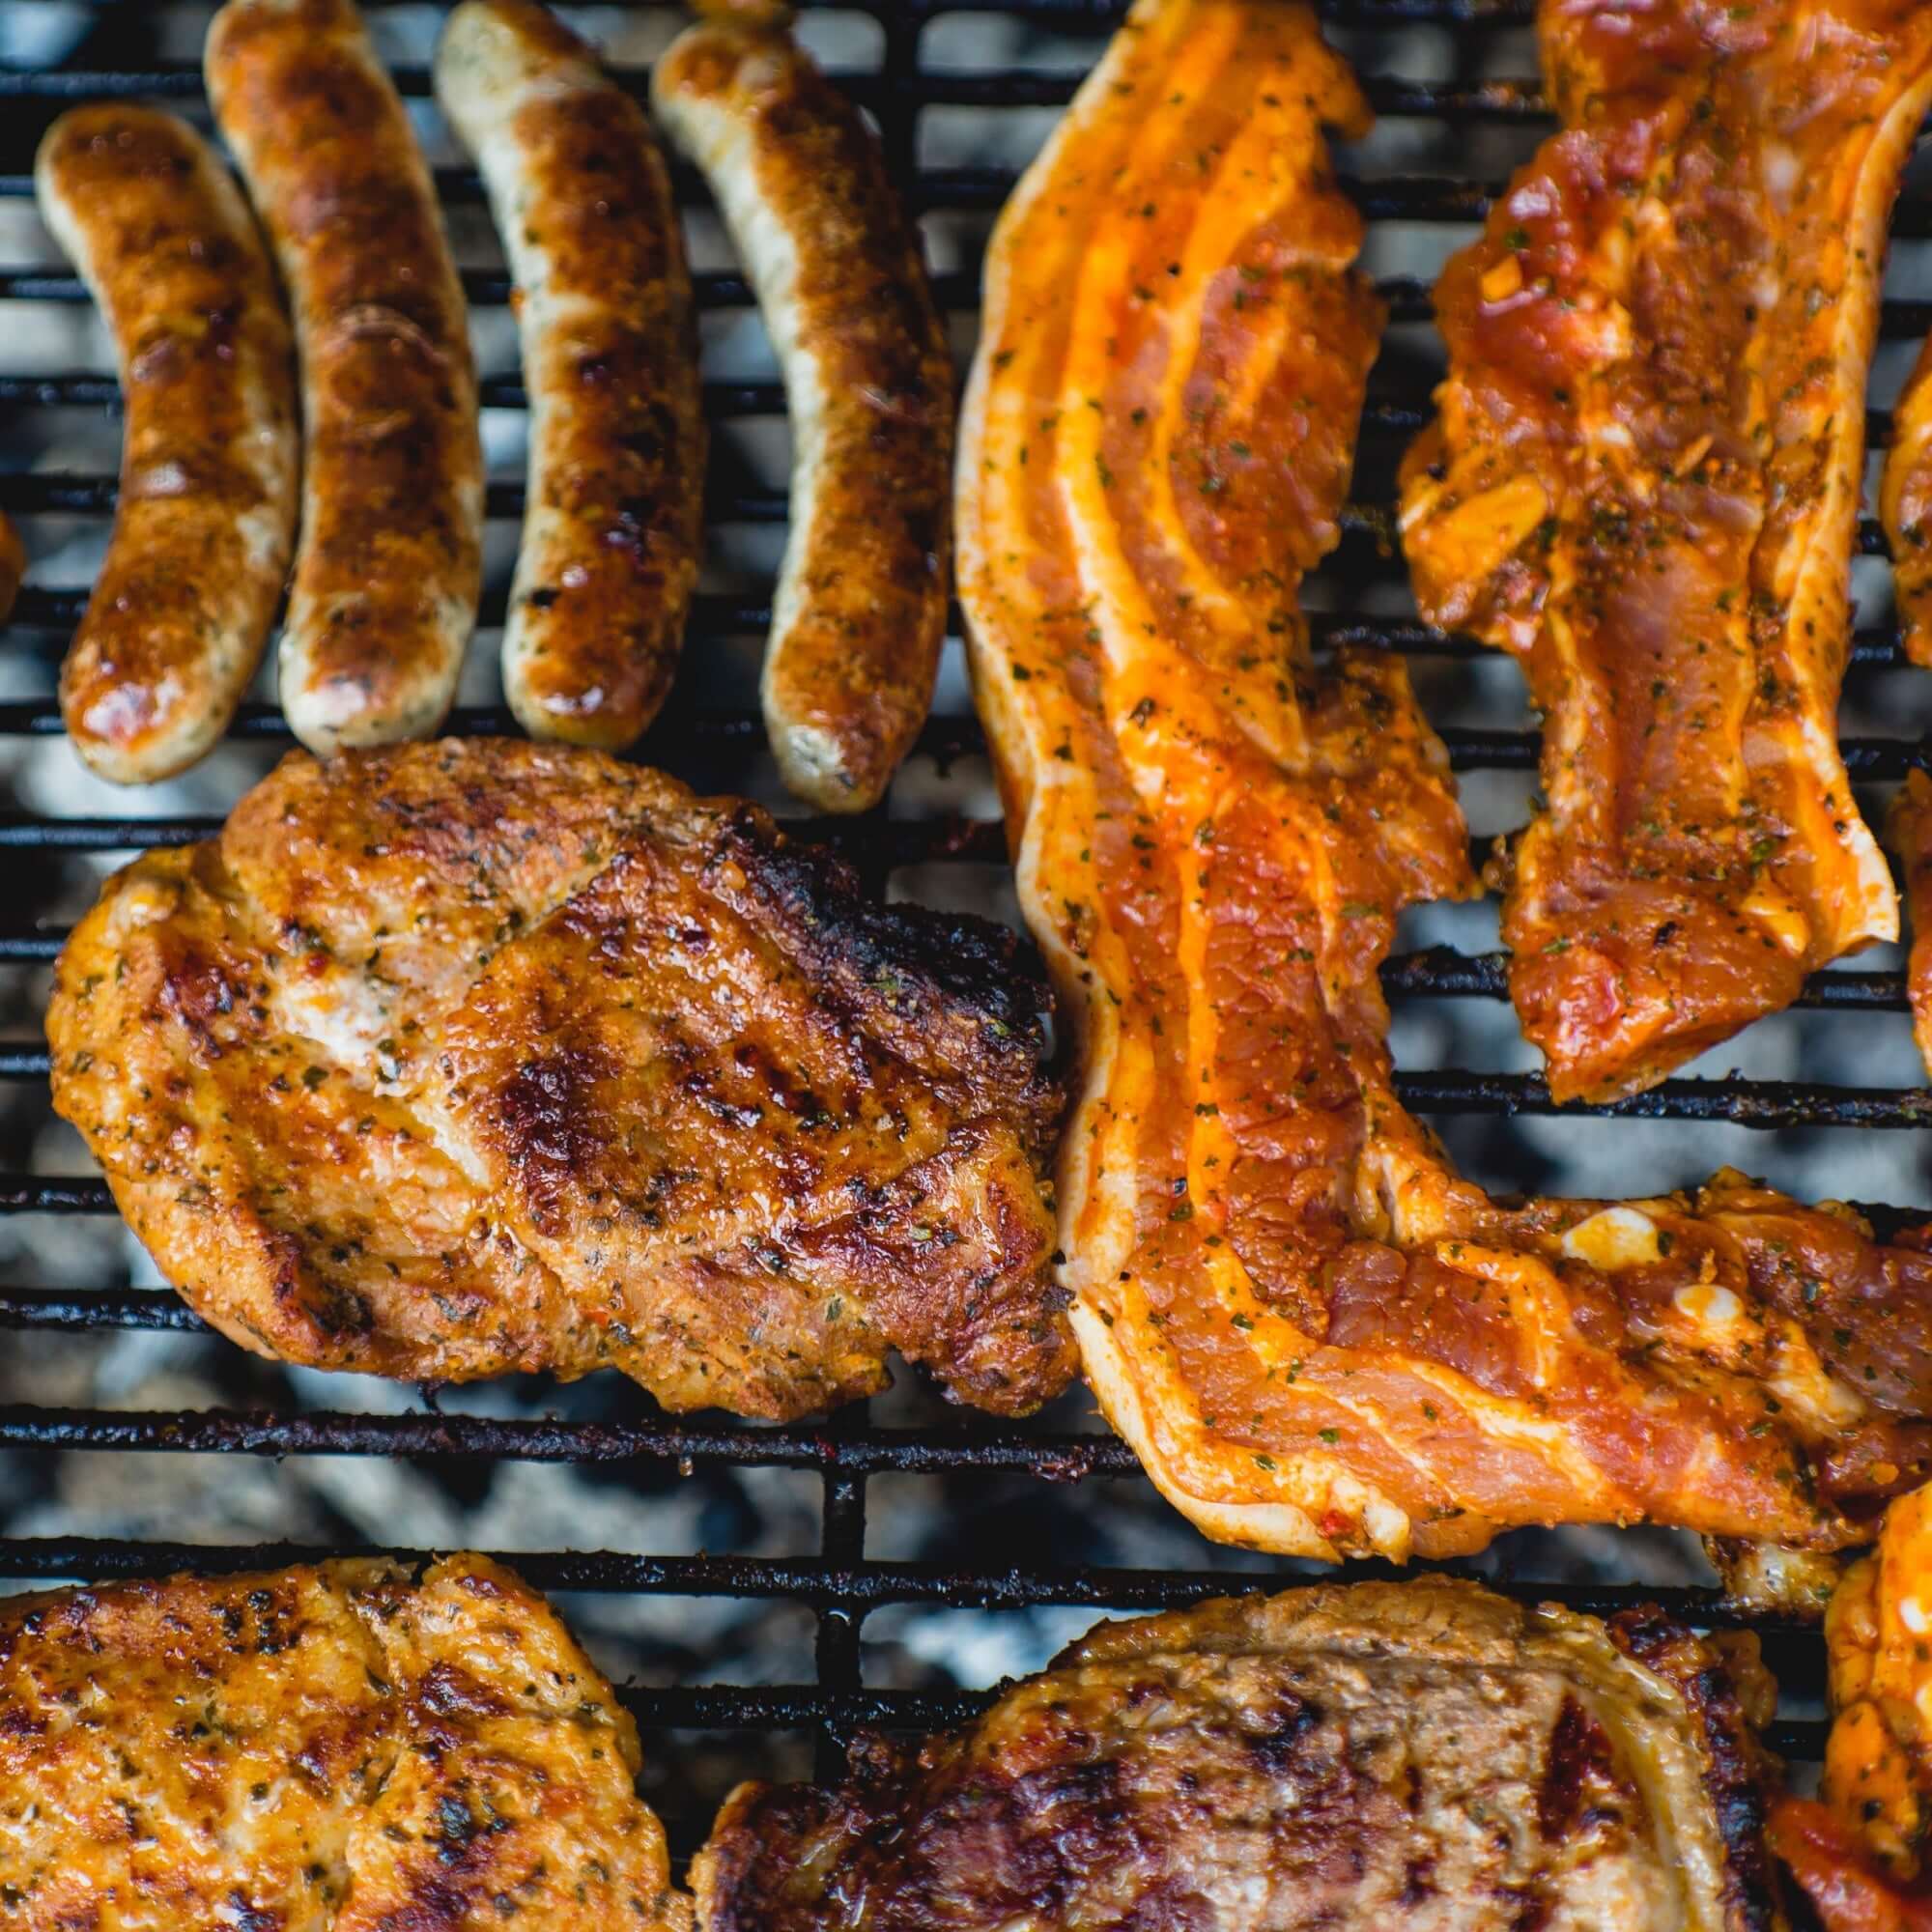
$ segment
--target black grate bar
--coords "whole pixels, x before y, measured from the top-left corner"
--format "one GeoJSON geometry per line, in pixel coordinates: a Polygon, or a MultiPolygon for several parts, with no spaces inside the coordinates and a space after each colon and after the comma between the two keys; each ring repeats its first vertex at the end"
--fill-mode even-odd
{"type": "MultiPolygon", "coordinates": [[[[1493,655],[1493,648],[1470,637],[1444,632],[1411,620],[1354,617],[1316,611],[1308,616],[1311,642],[1319,649],[1347,647],[1382,649],[1413,656],[1480,661],[1493,655]]],[[[772,618],[769,585],[738,593],[701,593],[692,600],[687,631],[690,636],[754,636],[768,630],[772,618]]],[[[19,591],[9,625],[14,632],[43,629],[65,634],[80,620],[90,594],[86,588],[28,585],[19,591]]],[[[0,735],[64,733],[57,703],[50,697],[0,701],[0,735]]],[[[1895,669],[1907,665],[1895,629],[1889,626],[1855,630],[1848,658],[1853,667],[1895,669]]],[[[690,730],[741,736],[758,728],[751,713],[721,709],[707,713],[675,706],[663,716],[667,724],[674,717],[680,736],[690,730]]],[[[232,732],[244,738],[290,738],[278,706],[253,703],[239,707],[232,732]]],[[[459,734],[510,730],[512,714],[504,707],[457,707],[444,727],[459,734]]],[[[485,630],[500,627],[507,615],[508,586],[499,582],[484,591],[477,625],[485,630]]],[[[985,749],[976,719],[934,720],[958,740],[954,756],[985,749]]],[[[963,631],[963,617],[955,605],[949,612],[949,633],[957,638],[963,631]]]]}
{"type": "MultiPolygon", "coordinates": [[[[670,1556],[604,1551],[497,1552],[497,1558],[541,1591],[796,1600],[864,1613],[890,1604],[923,1603],[993,1611],[1055,1605],[1141,1612],[1187,1607],[1202,1600],[1205,1579],[1198,1572],[1114,1568],[1038,1569],[1021,1564],[992,1570],[963,1570],[934,1562],[695,1555],[670,1556]]],[[[391,1555],[408,1565],[434,1561],[435,1552],[384,1547],[223,1546],[60,1538],[0,1540],[0,1576],[21,1579],[102,1581],[184,1571],[229,1575],[355,1555],[391,1555]]],[[[1745,1628],[1821,1642],[1817,1624],[1791,1615],[1747,1611],[1710,1587],[1548,1580],[1506,1575],[1482,1580],[1520,1600],[1554,1603],[1574,1611],[1602,1617],[1652,1604],[1688,1625],[1704,1629],[1745,1628]]],[[[1326,1579],[1333,1572],[1285,1564],[1277,1570],[1224,1574],[1207,1586],[1236,1595],[1326,1579]]],[[[1402,1567],[1367,1560],[1350,1567],[1353,1580],[1435,1575],[1470,1575],[1468,1567],[1421,1561],[1402,1567]]]]}
{"type": "MultiPolygon", "coordinates": [[[[1552,1101],[1541,1073],[1484,1073],[1452,1068],[1444,1071],[1397,1070],[1393,1082],[1398,1096],[1412,1112],[1520,1118],[1585,1118],[1720,1122],[1772,1132],[1803,1128],[1918,1129],[1932,1126],[1932,1088],[1849,1088],[1829,1083],[1746,1078],[1669,1078],[1639,1094],[1609,1102],[1552,1101]]],[[[56,1179],[17,1173],[0,1175],[0,1212],[108,1213],[114,1208],[105,1181],[56,1179]]],[[[46,1070],[44,1056],[28,1047],[10,1049],[13,1064],[3,1078],[43,1077],[46,1070]]]]}
{"type": "MultiPolygon", "coordinates": [[[[1415,80],[1383,75],[1364,80],[1365,90],[1378,117],[1523,121],[1548,117],[1540,83],[1533,78],[1500,78],[1474,82],[1415,80]]],[[[198,64],[161,62],[143,70],[35,69],[0,68],[0,100],[31,100],[59,104],[117,99],[204,100],[202,70],[198,64]]],[[[1087,77],[1084,71],[1042,71],[1037,69],[935,70],[920,73],[918,106],[1009,109],[1065,106],[1087,77]]],[[[878,109],[895,92],[883,74],[867,70],[830,69],[827,74],[845,92],[867,107],[878,109]]],[[[433,94],[428,67],[394,63],[387,71],[404,98],[424,99],[433,94]]],[[[648,101],[650,70],[614,63],[605,68],[611,80],[639,100],[648,101]]]]}
{"type": "Polygon", "coordinates": [[[0,1447],[20,1449],[251,1454],[272,1458],[318,1455],[484,1458],[559,1463],[668,1461],[676,1463],[874,1473],[1023,1472],[1054,1482],[1141,1473],[1128,1446],[1110,1435],[1032,1434],[1010,1429],[762,1428],[661,1419],[625,1423],[495,1418],[459,1414],[364,1414],[319,1410],[293,1415],[217,1410],[165,1414],[0,1405],[0,1447]]]}
{"type": "Polygon", "coordinates": [[[196,1333],[210,1332],[204,1321],[168,1290],[119,1290],[81,1293],[50,1289],[0,1289],[0,1329],[43,1329],[61,1331],[122,1329],[196,1333]]]}
{"type": "MultiPolygon", "coordinates": [[[[0,509],[18,515],[104,515],[112,512],[118,493],[118,478],[99,471],[0,471],[0,509]]],[[[706,488],[705,516],[710,524],[779,525],[788,521],[788,496],[781,491],[732,485],[728,480],[711,478],[706,488]]],[[[1336,520],[1345,537],[1371,542],[1390,561],[1396,555],[1396,510],[1391,501],[1346,503],[1336,520]]],[[[503,521],[521,520],[526,504],[526,486],[522,478],[500,477],[486,484],[485,510],[488,518],[503,521]]],[[[1861,516],[1857,528],[1857,553],[1876,556],[1889,555],[1883,532],[1875,517],[1861,516]]]]}
{"type": "MultiPolygon", "coordinates": [[[[1384,993],[1392,1000],[1431,998],[1479,998],[1500,1001],[1508,998],[1508,953],[1498,951],[1470,956],[1443,945],[1392,956],[1380,969],[1384,993]]],[[[1905,976],[1898,972],[1839,971],[1817,972],[1806,980],[1794,1008],[1815,1010],[1901,1012],[1909,1010],[1905,976]]],[[[56,957],[68,928],[49,926],[0,934],[0,963],[45,961],[56,957]]],[[[46,1071],[44,1063],[0,1077],[37,1077],[46,1071]]],[[[17,1057],[30,1049],[0,1044],[0,1052],[17,1057]]]]}
{"type": "MultiPolygon", "coordinates": [[[[1394,175],[1371,178],[1338,177],[1338,184],[1368,220],[1473,224],[1484,219],[1503,185],[1456,182],[1439,178],[1394,175]]],[[[1009,197],[1020,172],[1010,167],[958,166],[923,169],[900,184],[902,199],[913,212],[998,213],[1009,197]]],[[[451,206],[478,205],[483,201],[481,183],[472,169],[433,169],[440,199],[451,206]]],[[[1890,230],[1895,241],[1932,238],[1932,198],[1914,197],[1900,201],[1890,230]]],[[[31,173],[0,172],[0,199],[30,199],[35,191],[31,173]]],[[[695,204],[703,200],[693,176],[674,170],[682,201],[695,204]]]]}
{"type": "MultiPolygon", "coordinates": [[[[95,405],[118,409],[119,385],[107,374],[82,371],[60,377],[0,377],[0,402],[47,407],[95,405]],[[69,384],[93,385],[70,393],[69,384]]],[[[0,299],[82,303],[92,300],[81,281],[64,267],[0,268],[0,299]]],[[[1430,284],[1412,277],[1386,277],[1376,284],[1393,324],[1424,324],[1434,319],[1430,284]]],[[[1932,298],[1890,298],[1881,305],[1881,335],[1917,341],[1932,329],[1932,298]]],[[[692,276],[696,303],[705,309],[749,306],[753,298],[745,277],[730,271],[700,271],[692,276]]],[[[978,269],[936,272],[931,278],[936,300],[944,308],[977,311],[982,285],[978,269]]],[[[514,282],[504,271],[469,269],[460,271],[468,300],[474,307],[503,306],[510,298],[514,282]]],[[[487,407],[521,407],[522,387],[507,377],[487,380],[483,390],[487,407]]],[[[776,385],[715,385],[706,390],[739,386],[776,395],[776,385]]]]}

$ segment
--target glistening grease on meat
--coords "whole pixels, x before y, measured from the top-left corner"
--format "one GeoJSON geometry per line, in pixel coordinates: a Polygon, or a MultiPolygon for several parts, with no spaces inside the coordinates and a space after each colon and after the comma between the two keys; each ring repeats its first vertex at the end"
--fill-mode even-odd
{"type": "Polygon", "coordinates": [[[707,180],[737,245],[784,377],[793,442],[790,530],[775,594],[760,693],[770,742],[788,788],[825,811],[860,811],[878,804],[930,706],[946,625],[953,378],[946,332],[928,286],[919,233],[905,212],[877,135],[773,14],[783,10],[724,4],[676,41],[653,70],[652,104],[667,132],[707,180]]]}
{"type": "Polygon", "coordinates": [[[289,294],[300,364],[304,432],[300,530],[279,654],[279,696],[295,736],[318,753],[425,735],[439,727],[453,696],[480,596],[484,469],[467,307],[428,170],[408,115],[352,0],[227,0],[211,23],[203,60],[210,106],[250,191],[289,294]]]}
{"type": "Polygon", "coordinates": [[[981,922],[868,901],[841,864],[785,840],[763,812],[583,750],[475,739],[316,759],[294,753],[242,801],[216,840],[150,854],[116,875],[63,950],[47,1019],[56,1107],[85,1134],[134,1231],[193,1306],[242,1345],[301,1363],[415,1378],[463,1380],[516,1370],[622,1369],[668,1405],[784,1418],[883,1387],[889,1348],[928,1365],[956,1399],[1010,1414],[1064,1388],[1075,1365],[1038,1182],[1060,1109],[1043,1062],[1046,989],[1017,958],[1014,935],[981,922]]]}
{"type": "Polygon", "coordinates": [[[1820,1800],[1781,1799],[1773,1816],[1774,1842],[1810,1896],[1828,1932],[1927,1932],[1932,1923],[1932,1874],[1925,1869],[1925,1851],[1932,1834],[1932,1490],[1921,1490],[1890,1505],[1877,1549],[1848,1570],[1830,1605],[1826,1624],[1833,1710],[1820,1800]]]}
{"type": "Polygon", "coordinates": [[[959,477],[960,579],[977,685],[1014,830],[1021,902],[1079,1026],[1083,1086],[1060,1158],[1060,1237],[1089,1379],[1168,1497],[1215,1537],[1314,1555],[1467,1551],[1513,1522],[1653,1519],[1715,1534],[1830,1548],[1856,1539],[1847,1512],[1913,1480],[1932,1447],[1932,1258],[1726,1173],[1690,1197],[1500,1207],[1459,1179],[1394,1096],[1378,971],[1403,905],[1468,889],[1464,837],[1442,757],[1396,661],[1346,651],[1321,674],[1310,665],[1296,582],[1333,541],[1378,312],[1351,266],[1361,224],[1330,181],[1321,124],[1361,128],[1362,98],[1305,8],[1273,0],[1144,0],[1006,210],[989,251],[987,316],[969,395],[959,477]]]}
{"type": "Polygon", "coordinates": [[[452,12],[437,47],[437,99],[482,172],[500,240],[517,280],[517,313],[531,417],[527,506],[501,651],[505,695],[519,722],[531,735],[618,751],[637,740],[670,690],[699,563],[706,441],[691,286],[668,167],[639,102],[600,70],[590,50],[535,0],[468,0],[452,12]]]}
{"type": "Polygon", "coordinates": [[[540,1595],[487,1557],[458,1554],[414,1578],[392,1560],[354,1560],[215,1579],[181,1576],[13,1599],[0,1607],[0,1920],[15,1932],[158,1932],[158,1927],[225,1926],[243,1932],[468,1932],[513,1923],[522,1932],[690,1932],[690,1901],[670,1887],[663,1828],[634,1789],[641,1759],[634,1720],[540,1595]]]}
{"type": "Polygon", "coordinates": [[[1739,1654],[1736,1684],[1714,1647],[1651,1610],[1631,1610],[1610,1623],[1509,1603],[1465,1582],[1370,1583],[1209,1602],[1168,1615],[1100,1626],[969,1726],[916,1747],[876,1744],[856,1753],[849,1777],[838,1786],[739,1787],[692,1868],[700,1932],[988,1932],[1028,1925],[1071,1932],[1168,1926],[1198,1932],[1767,1932],[1785,1924],[1764,1838],[1764,1762],[1744,1706],[1763,1716],[1770,1687],[1750,1654],[1739,1654]]]}
{"type": "Polygon", "coordinates": [[[1867,942],[1896,937],[1895,898],[1882,857],[1858,813],[1836,748],[1834,719],[1849,639],[1847,584],[1863,451],[1863,403],[1889,207],[1932,89],[1932,11],[1913,0],[1774,0],[1745,8],[1692,0],[1541,0],[1540,30],[1549,95],[1565,123],[1493,209],[1484,237],[1449,263],[1435,296],[1451,359],[1436,419],[1404,465],[1403,534],[1424,614],[1516,654],[1544,716],[1543,804],[1511,853],[1504,922],[1515,1005],[1559,1099],[1636,1091],[1795,996],[1806,973],[1867,942]]]}
{"type": "Polygon", "coordinates": [[[1881,484],[1880,511],[1892,557],[1895,609],[1900,640],[1909,661],[1932,668],[1932,336],[1928,338],[1892,412],[1891,438],[1881,484]]]}
{"type": "Polygon", "coordinates": [[[99,775],[123,784],[157,781],[192,765],[220,739],[255,674],[284,587],[297,526],[298,438],[294,345],[269,255],[238,186],[206,142],[183,120],[156,109],[119,103],[71,109],[47,129],[35,158],[36,196],[43,222],[74,263],[115,338],[126,415],[114,532],[61,671],[62,716],[74,750],[99,775]]]}

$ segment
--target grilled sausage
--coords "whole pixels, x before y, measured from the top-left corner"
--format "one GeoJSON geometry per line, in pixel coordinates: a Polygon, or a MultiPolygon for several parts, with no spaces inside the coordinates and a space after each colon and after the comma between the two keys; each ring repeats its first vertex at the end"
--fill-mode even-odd
{"type": "Polygon", "coordinates": [[[60,702],[78,753],[100,775],[119,783],[155,782],[194,764],[219,738],[255,673],[286,578],[296,523],[298,450],[296,388],[290,334],[268,256],[239,188],[204,141],[179,118],[150,108],[118,104],[82,107],[61,117],[41,142],[35,180],[42,216],[98,301],[115,339],[127,412],[118,507],[105,559],[62,670],[60,702]]]}
{"type": "Polygon", "coordinates": [[[532,0],[468,0],[452,14],[436,55],[437,99],[481,170],[520,296],[519,319],[530,413],[528,507],[503,641],[503,680],[511,709],[531,735],[617,750],[635,741],[661,706],[672,680],[700,552],[705,440],[690,284],[668,170],[642,111],[601,72],[586,46],[532,0]]]}
{"type": "Polygon", "coordinates": [[[763,677],[763,708],[779,766],[792,791],[827,810],[859,810],[878,801],[929,706],[945,625],[953,388],[946,338],[927,285],[918,240],[897,202],[879,147],[856,111],[782,32],[707,23],[687,31],[657,66],[652,97],[661,124],[708,179],[742,255],[786,381],[794,443],[790,536],[779,581],[763,677]]]}
{"type": "Polygon", "coordinates": [[[436,728],[450,703],[479,594],[483,471],[465,304],[421,156],[402,106],[349,0],[230,0],[212,24],[205,60],[211,102],[261,212],[291,295],[301,359],[307,437],[302,530],[280,658],[282,700],[295,735],[316,752],[418,736],[436,728]]]}

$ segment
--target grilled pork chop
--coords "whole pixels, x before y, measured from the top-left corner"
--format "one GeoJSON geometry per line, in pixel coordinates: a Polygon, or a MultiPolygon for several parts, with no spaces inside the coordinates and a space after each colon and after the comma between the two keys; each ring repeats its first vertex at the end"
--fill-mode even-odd
{"type": "Polygon", "coordinates": [[[1362,98],[1305,8],[1274,0],[1143,0],[1003,215],[988,255],[988,312],[968,398],[958,510],[961,584],[977,685],[1014,830],[1021,903],[1080,1028],[1083,1092],[1063,1146],[1058,1198],[1067,1283],[1089,1380],[1164,1493],[1212,1536],[1313,1556],[1454,1554],[1511,1523],[1653,1519],[1712,1534],[1826,1549],[1858,1540],[1854,1517],[1927,1469],[1932,1440],[1932,1260],[1838,1209],[1811,1209],[1727,1173],[1693,1194],[1635,1202],[1493,1202],[1457,1177],[1395,1094],[1378,971],[1405,904],[1468,889],[1465,837],[1442,756],[1397,661],[1344,651],[1324,673],[1311,665],[1295,585],[1334,538],[1378,314],[1351,267],[1361,224],[1329,179],[1321,124],[1362,125],[1362,98]]]}
{"type": "Polygon", "coordinates": [[[1863,451],[1863,403],[1889,210],[1932,91],[1932,12],[1917,0],[1772,0],[1743,8],[1694,0],[1541,0],[1540,31],[1549,94],[1567,125],[1513,182],[1479,241],[1449,263],[1435,296],[1451,359],[1438,417],[1404,465],[1404,538],[1424,614],[1516,653],[1545,716],[1541,810],[1513,851],[1503,928],[1523,1032],[1546,1052],[1552,1094],[1601,1099],[1638,1089],[1796,996],[1805,973],[1898,928],[1889,874],[1856,809],[1835,743],[1835,712],[1849,643],[1848,574],[1863,451]]]}
{"type": "MultiPolygon", "coordinates": [[[[1782,1924],[1763,1834],[1762,1760],[1733,1685],[1713,1648],[1652,1611],[1630,1611],[1607,1626],[1550,1607],[1521,1607],[1462,1581],[1320,1588],[1208,1603],[1182,1612],[1099,1627],[968,1727],[917,1747],[870,1747],[838,1787],[743,1785],[731,1796],[693,1871],[701,1932],[980,1932],[1036,1924],[1069,1932],[1161,1926],[1230,1932],[1742,1932],[1782,1924]]],[[[1767,1685],[1752,1666],[1747,1695],[1761,1705],[1767,1685]]]]}
{"type": "Polygon", "coordinates": [[[415,1582],[393,1561],[349,1561],[213,1580],[183,1577],[14,1599],[0,1606],[0,1921],[18,1932],[145,1932],[150,1928],[227,1926],[246,1932],[439,1932],[513,1925],[525,1932],[688,1932],[690,1902],[670,1889],[664,1832],[633,1788],[640,1761],[634,1721],[541,1597],[489,1559],[466,1554],[439,1563],[415,1582]]]}
{"type": "Polygon", "coordinates": [[[623,1369],[669,1406],[791,1416],[882,1387],[889,1346],[931,1367],[954,1397],[1005,1413],[1031,1409],[1070,1378],[1074,1349],[1046,1267],[1053,1228],[1037,1180],[1059,1110],[1043,1063],[1046,994],[996,926],[865,900],[846,867],[783,839],[763,813],[586,751],[477,740],[408,746],[321,762],[293,754],[240,803],[216,840],[146,856],[114,877],[62,952],[48,1019],[55,1104],[88,1138],[132,1228],[190,1303],[244,1347],[316,1366],[456,1381],[511,1370],[623,1369]]]}

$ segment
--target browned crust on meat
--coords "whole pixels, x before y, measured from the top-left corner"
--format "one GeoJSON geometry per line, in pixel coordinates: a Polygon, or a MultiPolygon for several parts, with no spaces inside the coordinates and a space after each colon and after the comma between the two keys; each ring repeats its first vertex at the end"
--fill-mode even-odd
{"type": "Polygon", "coordinates": [[[194,762],[218,739],[255,673],[285,581],[296,523],[298,420],[292,341],[269,259],[240,193],[205,142],[176,116],[130,104],[76,108],[56,122],[42,142],[35,172],[43,213],[96,296],[117,345],[126,412],[120,491],[106,556],[62,668],[61,702],[68,730],[81,755],[105,777],[128,783],[166,778],[194,762]]]}
{"type": "Polygon", "coordinates": [[[474,739],[285,762],[239,805],[219,840],[148,855],[113,879],[63,951],[48,1016],[55,1104],[87,1136],[132,1228],[191,1304],[244,1347],[316,1366],[451,1381],[520,1370],[623,1369],[668,1404],[785,1418],[880,1388],[889,1348],[928,1365],[957,1398],[999,1412],[1026,1411],[1065,1387],[1076,1365],[1041,1185],[1062,1094],[1044,1063],[1046,990],[1003,928],[867,899],[843,865],[785,841],[765,813],[582,750],[474,739]]]}
{"type": "Polygon", "coordinates": [[[1887,840],[1900,860],[1910,941],[1906,979],[1916,1042],[1928,1070],[1932,1070],[1932,781],[1922,771],[1911,771],[1892,802],[1887,821],[1887,840]]]}
{"type": "Polygon", "coordinates": [[[673,680],[701,550],[705,433],[690,280],[667,166],[641,109],[600,71],[590,50],[544,8],[526,0],[475,0],[453,14],[437,55],[438,97],[485,172],[500,232],[520,281],[525,370],[533,411],[528,508],[504,643],[504,685],[519,721],[535,735],[616,751],[635,741],[657,714],[673,680]]]}
{"type": "Polygon", "coordinates": [[[1783,1925],[1764,1841],[1760,1753],[1715,1651],[1652,1609],[1632,1613],[1617,1631],[1556,1609],[1508,1604],[1468,1583],[1436,1578],[1211,1601],[1180,1612],[1099,1627],[1038,1676],[1008,1689],[978,1722],[913,1746],[864,1741],[836,1785],[741,1786],[726,1803],[691,1874],[703,1932],[881,1932],[1033,1922],[1240,1932],[1387,1932],[1412,1921],[1518,1932],[1585,1903],[1619,1927],[1766,1932],[1783,1925]]]}
{"type": "Polygon", "coordinates": [[[0,626],[4,626],[11,616],[27,567],[27,557],[24,543],[12,519],[0,512],[0,626]]]}
{"type": "Polygon", "coordinates": [[[448,708],[480,588],[482,462],[467,311],[427,171],[405,112],[349,0],[230,0],[211,26],[205,65],[214,114],[246,177],[291,293],[300,353],[307,432],[302,528],[282,655],[283,701],[298,735],[319,751],[431,731],[448,708]]]}
{"type": "Polygon", "coordinates": [[[218,1578],[181,1576],[15,1599],[0,1609],[0,1862],[7,1924],[31,1932],[106,1924],[305,1926],[327,1932],[447,1932],[511,1922],[531,1932],[686,1932],[690,1903],[670,1887],[663,1829],[634,1789],[640,1759],[634,1720],[541,1596],[489,1558],[462,1554],[433,1565],[417,1579],[392,1560],[355,1560],[218,1578]]]}
{"type": "MultiPolygon", "coordinates": [[[[947,611],[954,384],[946,334],[929,291],[918,234],[902,209],[878,144],[855,108],[784,34],[709,23],[688,31],[659,64],[653,88],[660,117],[687,149],[682,111],[708,108],[731,117],[743,129],[754,182],[745,185],[793,239],[798,273],[781,323],[766,300],[768,326],[795,332],[799,356],[816,365],[818,431],[806,432],[794,388],[794,527],[768,650],[763,691],[767,724],[788,785],[825,810],[859,810],[876,803],[915,738],[930,704],[947,611]]],[[[694,156],[717,179],[724,170],[698,147],[694,156]]]]}
{"type": "Polygon", "coordinates": [[[1893,409],[1890,440],[1881,483],[1880,512],[1892,558],[1895,611],[1904,654],[1913,664],[1932,668],[1932,336],[1928,338],[1893,409]]]}
{"type": "MultiPolygon", "coordinates": [[[[1606,1627],[1616,1647],[1677,1689],[1699,1734],[1705,1764],[1704,1781],[1724,1848],[1724,1892],[1727,1932],[1769,1932],[1781,1923],[1781,1889],[1767,1838],[1768,1797],[1780,1768],[1765,1749],[1742,1705],[1738,1685],[1711,1640],[1700,1638],[1654,1605],[1637,1605],[1609,1619],[1606,1627]]],[[[1736,1660],[1736,1670],[1757,1669],[1754,1636],[1747,1655],[1736,1660]]]]}

